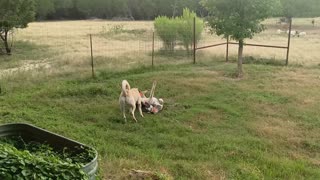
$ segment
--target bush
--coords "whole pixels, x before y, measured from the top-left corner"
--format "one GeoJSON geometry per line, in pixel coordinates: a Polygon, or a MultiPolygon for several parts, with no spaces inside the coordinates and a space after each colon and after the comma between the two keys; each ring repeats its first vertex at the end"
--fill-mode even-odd
{"type": "Polygon", "coordinates": [[[164,48],[167,50],[174,50],[174,47],[178,38],[178,32],[177,34],[178,28],[178,21],[175,17],[171,19],[165,16],[160,16],[156,18],[155,21],[154,25],[157,33],[160,38],[164,43],[164,48]]]}
{"type": "Polygon", "coordinates": [[[176,46],[176,41],[179,40],[183,45],[188,52],[192,46],[193,42],[193,20],[195,16],[196,18],[196,39],[197,43],[199,41],[201,37],[201,33],[203,32],[204,23],[201,19],[197,17],[195,13],[186,8],[186,9],[183,10],[183,14],[181,17],[173,18],[169,18],[165,16],[160,16],[155,19],[155,25],[154,23],[155,29],[156,31],[161,40],[164,42],[164,46],[165,50],[174,50],[175,44],[176,46]]]}
{"type": "Polygon", "coordinates": [[[178,33],[179,39],[183,44],[187,51],[189,52],[190,48],[193,44],[193,39],[194,37],[193,32],[194,16],[196,19],[196,33],[195,31],[196,37],[196,42],[198,42],[199,41],[201,37],[201,33],[203,32],[204,23],[203,20],[202,20],[195,15],[197,14],[193,12],[186,8],[183,11],[183,15],[180,17],[179,18],[178,33]]]}

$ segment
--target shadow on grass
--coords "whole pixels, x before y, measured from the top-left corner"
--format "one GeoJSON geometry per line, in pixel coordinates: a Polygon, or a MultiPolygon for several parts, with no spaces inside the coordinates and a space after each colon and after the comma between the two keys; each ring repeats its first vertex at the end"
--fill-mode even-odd
{"type": "MultiPolygon", "coordinates": [[[[262,58],[250,56],[245,56],[243,59],[243,64],[252,64],[261,65],[278,66],[286,66],[286,62],[285,59],[281,60],[282,59],[268,58],[262,58]]],[[[302,65],[300,64],[292,63],[291,64],[289,60],[289,66],[294,67],[302,67],[302,65]]],[[[237,57],[230,57],[229,59],[229,63],[230,62],[236,63],[237,61],[237,57]]]]}
{"type": "Polygon", "coordinates": [[[245,57],[244,58],[244,64],[259,64],[263,65],[280,66],[284,66],[285,64],[285,60],[280,60],[272,58],[269,59],[265,58],[258,58],[251,56],[247,56],[245,57]]]}
{"type": "Polygon", "coordinates": [[[45,45],[40,45],[27,41],[18,41],[16,42],[15,42],[12,48],[12,54],[10,55],[1,55],[1,59],[2,58],[5,60],[3,61],[20,60],[35,60],[47,58],[53,55],[55,53],[49,50],[49,46],[45,45]]]}
{"type": "MultiPolygon", "coordinates": [[[[160,50],[155,52],[154,55],[157,56],[165,57],[170,58],[192,58],[192,54],[191,49],[189,52],[185,50],[181,49],[177,50],[168,50],[162,49],[160,50]]],[[[150,55],[152,55],[151,52],[150,55]]]]}

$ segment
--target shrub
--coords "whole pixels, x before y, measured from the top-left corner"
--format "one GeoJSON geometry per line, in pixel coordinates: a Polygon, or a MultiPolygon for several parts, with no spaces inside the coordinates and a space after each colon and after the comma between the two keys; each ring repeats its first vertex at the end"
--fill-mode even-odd
{"type": "Polygon", "coordinates": [[[201,34],[203,30],[204,24],[203,20],[197,17],[195,13],[191,11],[187,8],[186,7],[183,11],[183,15],[181,17],[173,18],[169,18],[165,16],[160,16],[156,18],[154,26],[155,26],[156,31],[160,38],[164,43],[164,46],[165,50],[174,50],[175,45],[177,40],[179,40],[183,45],[188,52],[192,46],[193,42],[193,20],[195,16],[196,18],[196,39],[197,43],[200,40],[201,34]]]}
{"type": "Polygon", "coordinates": [[[178,33],[179,39],[188,52],[189,52],[190,48],[193,44],[193,37],[194,39],[193,30],[194,18],[196,18],[196,33],[195,31],[196,37],[196,42],[198,42],[199,41],[201,37],[201,33],[203,32],[204,23],[203,20],[202,20],[195,15],[197,14],[191,11],[187,8],[186,7],[183,11],[183,15],[182,16],[177,19],[179,19],[178,24],[179,22],[178,29],[178,33]]]}
{"type": "Polygon", "coordinates": [[[171,18],[171,19],[165,16],[160,16],[156,18],[155,21],[154,25],[157,33],[160,38],[164,43],[164,48],[167,50],[174,50],[174,47],[178,38],[178,32],[177,34],[178,28],[178,19],[174,18],[171,18]]]}

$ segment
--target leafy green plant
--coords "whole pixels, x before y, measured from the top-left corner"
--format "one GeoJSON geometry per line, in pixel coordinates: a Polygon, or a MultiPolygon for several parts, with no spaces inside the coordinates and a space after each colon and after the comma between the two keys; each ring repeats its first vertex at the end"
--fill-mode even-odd
{"type": "Polygon", "coordinates": [[[123,32],[124,30],[124,25],[118,24],[120,25],[115,25],[110,28],[108,32],[108,33],[113,34],[119,34],[123,32]]]}
{"type": "Polygon", "coordinates": [[[248,38],[252,39],[255,35],[263,31],[265,27],[262,23],[262,21],[271,16],[275,14],[280,4],[280,0],[240,0],[236,1],[232,0],[202,0],[202,2],[205,7],[211,14],[208,18],[208,23],[211,29],[211,31],[216,32],[217,35],[222,35],[226,38],[230,38],[234,40],[238,41],[239,45],[238,50],[238,77],[243,77],[243,70],[242,66],[243,62],[243,55],[245,40],[248,38]]]}
{"type": "Polygon", "coordinates": [[[9,35],[11,31],[15,28],[26,28],[29,22],[33,22],[35,14],[35,10],[34,1],[32,0],[5,0],[0,2],[0,42],[3,43],[3,44],[6,54],[10,55],[11,53],[12,43],[10,46],[9,41],[9,35]]]}
{"type": "Polygon", "coordinates": [[[187,8],[186,7],[183,11],[183,15],[182,16],[177,19],[179,19],[178,24],[178,32],[179,40],[181,41],[188,52],[188,54],[191,46],[192,46],[193,42],[194,35],[193,34],[194,28],[193,30],[194,22],[194,18],[196,18],[196,24],[195,22],[196,29],[195,33],[196,41],[197,43],[199,41],[201,37],[201,33],[203,32],[204,24],[203,20],[197,17],[196,13],[191,11],[187,8]]]}
{"type": "Polygon", "coordinates": [[[88,179],[88,176],[82,171],[82,167],[91,160],[95,157],[95,153],[93,149],[90,149],[82,147],[77,147],[76,151],[81,153],[74,153],[65,148],[62,152],[54,151],[53,148],[46,144],[42,144],[34,142],[25,143],[21,137],[14,137],[9,139],[5,138],[0,139],[0,179],[88,179]]]}
{"type": "Polygon", "coordinates": [[[187,8],[186,7],[183,11],[183,15],[181,17],[173,18],[169,18],[165,16],[161,16],[157,18],[156,19],[154,24],[156,31],[158,35],[164,43],[165,49],[166,50],[174,50],[175,44],[176,46],[176,41],[180,41],[188,52],[193,43],[193,37],[194,39],[193,30],[194,23],[193,21],[195,17],[196,19],[196,41],[199,41],[203,30],[204,24],[203,20],[197,17],[195,13],[191,11],[187,8]]]}
{"type": "Polygon", "coordinates": [[[161,40],[163,41],[165,50],[171,50],[173,51],[177,40],[178,38],[178,20],[177,18],[173,18],[171,19],[165,16],[160,16],[155,19],[154,26],[157,33],[161,40]]]}
{"type": "Polygon", "coordinates": [[[120,24],[119,25],[115,25],[109,28],[109,29],[103,25],[102,30],[99,34],[101,36],[105,38],[111,39],[124,40],[134,39],[138,39],[140,40],[145,38],[147,30],[145,29],[128,29],[124,28],[124,25],[120,24]]]}

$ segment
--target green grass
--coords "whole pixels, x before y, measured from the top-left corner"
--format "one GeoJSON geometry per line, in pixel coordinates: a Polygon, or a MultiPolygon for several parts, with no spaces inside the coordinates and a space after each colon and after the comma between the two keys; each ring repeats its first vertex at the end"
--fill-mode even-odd
{"type": "Polygon", "coordinates": [[[309,69],[297,66],[284,67],[251,62],[245,65],[245,78],[241,80],[232,77],[236,67],[235,63],[225,63],[218,59],[210,60],[199,58],[199,63],[195,65],[187,64],[158,66],[153,69],[144,67],[122,71],[98,70],[96,79],[76,74],[68,74],[57,76],[41,76],[28,80],[18,77],[2,81],[3,92],[0,96],[0,123],[27,122],[95,147],[99,151],[100,173],[105,178],[117,179],[127,177],[131,169],[149,170],[176,179],[213,179],[217,178],[238,179],[320,179],[320,173],[320,118],[320,93],[320,73],[319,68],[309,69]],[[163,98],[165,102],[165,109],[157,115],[146,114],[144,119],[136,113],[139,123],[135,123],[129,118],[128,123],[124,123],[119,109],[118,100],[120,89],[120,84],[123,79],[127,79],[132,87],[138,87],[143,90],[150,89],[154,79],[158,81],[156,95],[163,98]]]}
{"type": "Polygon", "coordinates": [[[35,43],[28,41],[16,41],[13,48],[12,49],[12,55],[0,55],[0,69],[2,70],[13,68],[20,67],[26,64],[29,64],[38,63],[45,60],[49,57],[53,57],[52,56],[55,52],[51,50],[49,46],[40,45],[36,45],[35,43]]]}

